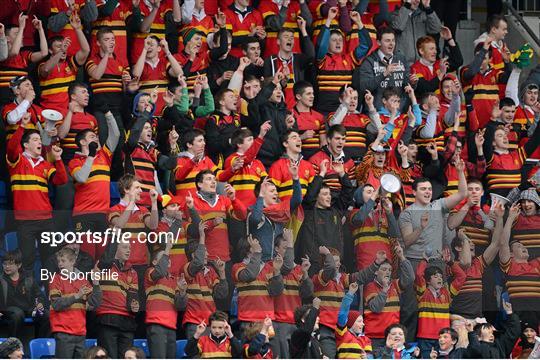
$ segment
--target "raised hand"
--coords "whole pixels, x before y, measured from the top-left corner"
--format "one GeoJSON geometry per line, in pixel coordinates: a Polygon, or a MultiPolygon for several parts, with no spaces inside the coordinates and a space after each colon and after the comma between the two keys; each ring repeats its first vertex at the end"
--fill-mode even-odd
{"type": "Polygon", "coordinates": [[[23,128],[26,128],[27,125],[30,124],[31,120],[31,113],[27,112],[22,116],[21,123],[21,124],[23,128]]]}
{"type": "Polygon", "coordinates": [[[32,21],[32,24],[36,30],[41,31],[43,30],[42,21],[40,20],[34,15],[34,17],[32,21]]]}
{"type": "Polygon", "coordinates": [[[297,23],[298,27],[301,31],[305,31],[306,29],[306,22],[304,18],[300,16],[298,16],[297,19],[297,23]]]}
{"type": "Polygon", "coordinates": [[[406,157],[408,152],[408,148],[401,140],[398,145],[398,152],[402,158],[406,157]]]}
{"type": "Polygon", "coordinates": [[[69,19],[70,25],[72,26],[74,30],[77,30],[82,29],[82,23],[80,18],[79,15],[75,14],[73,14],[69,19]]]}
{"type": "Polygon", "coordinates": [[[329,161],[328,159],[325,159],[320,163],[319,168],[319,175],[324,178],[326,175],[328,167],[329,161]]]}
{"type": "Polygon", "coordinates": [[[250,245],[250,251],[253,253],[258,253],[262,252],[262,249],[260,244],[259,241],[250,234],[249,234],[247,238],[248,242],[250,245]]]}
{"type": "Polygon", "coordinates": [[[56,161],[60,161],[62,160],[61,156],[63,152],[62,148],[56,144],[52,146],[51,150],[53,154],[56,161]]]}
{"type": "Polygon", "coordinates": [[[379,265],[383,263],[387,260],[387,256],[385,251],[379,251],[376,253],[376,257],[375,262],[379,265]]]}
{"type": "Polygon", "coordinates": [[[500,119],[502,115],[502,111],[499,107],[499,103],[497,100],[497,102],[493,104],[491,115],[491,120],[496,120],[500,119]]]}
{"type": "Polygon", "coordinates": [[[485,129],[480,129],[475,135],[475,144],[477,147],[478,148],[482,148],[483,145],[485,141],[484,135],[485,131],[485,129]]]}
{"type": "Polygon", "coordinates": [[[225,325],[225,334],[228,336],[226,337],[232,338],[234,336],[230,325],[231,324],[227,323],[225,325]]]}
{"type": "Polygon", "coordinates": [[[305,257],[300,260],[302,260],[301,267],[302,271],[306,273],[308,272],[311,266],[310,260],[308,254],[307,256],[307,253],[305,257]]]}
{"type": "Polygon", "coordinates": [[[186,206],[190,209],[193,209],[194,207],[194,201],[193,197],[191,193],[191,191],[189,191],[185,198],[186,202],[186,206]]]}
{"type": "Polygon", "coordinates": [[[288,114],[286,117],[285,121],[286,123],[287,129],[289,129],[293,128],[296,123],[296,121],[293,114],[288,114]]]}
{"type": "Polygon", "coordinates": [[[325,246],[319,246],[319,254],[320,254],[324,256],[329,255],[327,254],[331,254],[330,253],[329,249],[325,246]]]}
{"type": "Polygon", "coordinates": [[[203,320],[199,325],[198,323],[194,336],[195,339],[201,338],[200,337],[206,330],[207,326],[205,322],[203,320]]]}
{"type": "Polygon", "coordinates": [[[361,29],[363,28],[363,24],[360,13],[356,12],[358,11],[353,11],[351,12],[350,13],[350,17],[353,22],[356,23],[360,30],[361,29]]]}
{"type": "Polygon", "coordinates": [[[460,159],[455,160],[455,166],[457,171],[460,172],[464,172],[465,170],[465,163],[463,159],[459,158],[460,159]]]}
{"type": "Polygon", "coordinates": [[[219,8],[217,13],[214,17],[216,24],[218,27],[222,28],[226,26],[226,16],[221,10],[219,8]]]}
{"type": "Polygon", "coordinates": [[[19,31],[22,31],[24,29],[26,22],[28,18],[29,17],[21,12],[19,15],[18,19],[19,31]]]}
{"type": "Polygon", "coordinates": [[[277,254],[273,260],[273,264],[274,272],[280,273],[279,272],[283,265],[283,261],[284,261],[283,257],[279,254],[277,254]]]}
{"type": "Polygon", "coordinates": [[[149,192],[150,198],[152,203],[156,203],[157,201],[158,196],[158,192],[154,189],[151,189],[149,192]]]}
{"type": "Polygon", "coordinates": [[[330,20],[334,20],[337,16],[339,11],[337,7],[331,7],[328,11],[327,19],[330,20]]]}
{"type": "Polygon", "coordinates": [[[431,157],[436,157],[438,156],[437,145],[435,142],[433,142],[429,144],[428,145],[426,148],[429,154],[433,156],[431,157]]]}
{"type": "Polygon", "coordinates": [[[503,300],[502,302],[503,308],[505,311],[507,315],[511,315],[513,311],[512,304],[503,300]]]}
{"type": "Polygon", "coordinates": [[[372,94],[369,90],[366,90],[366,93],[364,97],[365,102],[369,109],[375,108],[374,107],[374,98],[372,94]]]}
{"type": "Polygon", "coordinates": [[[289,169],[288,167],[289,172],[294,180],[298,180],[299,178],[299,167],[297,163],[295,161],[291,160],[289,162],[289,169]]]}
{"type": "Polygon", "coordinates": [[[219,273],[217,274],[224,275],[225,273],[225,267],[226,263],[224,261],[219,258],[214,262],[214,263],[216,270],[219,273]]]}
{"type": "Polygon", "coordinates": [[[160,46],[163,50],[165,54],[165,55],[170,54],[169,46],[167,41],[164,39],[162,39],[159,44],[160,46]]]}
{"type": "Polygon", "coordinates": [[[180,293],[181,294],[185,294],[187,290],[188,284],[185,278],[184,274],[181,274],[177,281],[177,288],[180,293]]]}
{"type": "Polygon", "coordinates": [[[390,287],[391,282],[389,277],[385,276],[382,280],[382,282],[381,284],[384,292],[389,292],[387,291],[391,288],[390,287]]]}
{"type": "Polygon", "coordinates": [[[232,185],[228,184],[226,184],[224,188],[225,192],[230,200],[233,201],[235,200],[235,195],[236,191],[232,185]]]}
{"type": "Polygon", "coordinates": [[[162,96],[164,103],[165,101],[166,107],[172,107],[174,104],[174,94],[167,90],[162,96]]]}
{"type": "Polygon", "coordinates": [[[259,132],[259,138],[264,138],[266,135],[271,129],[272,128],[270,119],[261,125],[259,132]]]}
{"type": "Polygon", "coordinates": [[[510,208],[508,218],[513,221],[514,220],[519,216],[521,209],[521,205],[518,203],[514,203],[510,208]]]}
{"type": "Polygon", "coordinates": [[[442,258],[445,263],[448,263],[452,261],[452,257],[450,249],[448,246],[445,246],[443,249],[442,254],[442,258]]]}
{"type": "Polygon", "coordinates": [[[244,165],[244,157],[242,156],[238,156],[234,158],[232,162],[232,170],[235,172],[241,169],[244,165]]]}
{"type": "Polygon", "coordinates": [[[179,138],[179,134],[176,131],[174,127],[170,130],[168,140],[169,140],[169,144],[171,147],[171,148],[175,147],[179,138]]]}
{"type": "Polygon", "coordinates": [[[199,236],[199,242],[200,244],[204,244],[206,239],[206,232],[209,226],[209,222],[207,221],[200,221],[198,226],[199,236]]]}
{"type": "Polygon", "coordinates": [[[446,41],[450,41],[448,40],[452,39],[452,34],[449,28],[445,26],[442,26],[440,33],[440,36],[446,41]]]}
{"type": "Polygon", "coordinates": [[[394,250],[396,257],[403,261],[404,260],[406,259],[404,255],[404,253],[403,249],[399,243],[397,241],[395,247],[394,245],[394,250]]]}
{"type": "Polygon", "coordinates": [[[383,208],[386,212],[387,213],[391,213],[393,209],[393,207],[392,203],[390,199],[386,197],[384,197],[381,199],[381,203],[383,208]]]}
{"type": "Polygon", "coordinates": [[[349,285],[349,289],[348,292],[350,295],[354,295],[357,291],[359,287],[357,282],[355,281],[349,285]]]}
{"type": "Polygon", "coordinates": [[[291,247],[291,249],[294,245],[294,237],[293,230],[292,230],[288,228],[284,228],[283,231],[283,237],[287,243],[288,247],[291,247]]]}

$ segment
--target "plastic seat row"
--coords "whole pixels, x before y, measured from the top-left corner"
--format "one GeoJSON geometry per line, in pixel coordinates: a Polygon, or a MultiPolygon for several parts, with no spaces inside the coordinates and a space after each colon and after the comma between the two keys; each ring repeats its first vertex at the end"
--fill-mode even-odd
{"type": "MultiPolygon", "coordinates": [[[[55,356],[55,339],[51,338],[38,338],[30,341],[29,345],[30,351],[30,357],[33,359],[50,358],[55,356]]],[[[142,349],[148,358],[150,355],[147,339],[134,339],[133,345],[142,349]]],[[[187,340],[176,340],[176,357],[181,358],[185,356],[184,349],[187,343],[187,340]]],[[[85,339],[85,347],[89,348],[97,345],[97,339],[85,339]]],[[[4,338],[0,338],[0,344],[7,339],[4,338]]]]}

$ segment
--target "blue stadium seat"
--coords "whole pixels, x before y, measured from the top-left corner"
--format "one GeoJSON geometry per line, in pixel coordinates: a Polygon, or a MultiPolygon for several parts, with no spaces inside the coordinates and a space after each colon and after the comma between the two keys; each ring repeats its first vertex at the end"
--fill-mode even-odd
{"type": "Polygon", "coordinates": [[[134,339],[133,344],[133,345],[142,349],[147,357],[151,356],[150,355],[149,350],[148,343],[146,339],[134,339]]]}
{"type": "Polygon", "coordinates": [[[185,355],[185,347],[187,343],[187,340],[177,340],[176,343],[176,357],[179,358],[183,358],[185,355]]]}
{"type": "Polygon", "coordinates": [[[0,344],[2,344],[6,339],[7,338],[0,338],[0,344]]]}
{"type": "Polygon", "coordinates": [[[6,189],[6,183],[1,181],[0,182],[0,229],[4,229],[5,225],[8,201],[6,189]]]}
{"type": "Polygon", "coordinates": [[[120,194],[118,190],[117,182],[111,182],[110,185],[110,205],[113,206],[119,203],[121,197],[120,194]]]}
{"type": "Polygon", "coordinates": [[[4,249],[7,251],[12,251],[17,249],[18,248],[18,244],[17,233],[15,232],[10,232],[5,234],[4,239],[4,249]]]}
{"type": "Polygon", "coordinates": [[[7,193],[6,188],[7,190],[6,182],[0,181],[0,205],[6,205],[7,203],[7,193]]]}
{"type": "Polygon", "coordinates": [[[54,357],[55,353],[55,340],[52,338],[37,338],[39,339],[34,339],[30,341],[29,345],[30,351],[30,355],[32,359],[49,358],[54,357]]]}
{"type": "Polygon", "coordinates": [[[94,346],[97,346],[97,339],[86,339],[85,342],[85,348],[90,348],[94,346]]]}

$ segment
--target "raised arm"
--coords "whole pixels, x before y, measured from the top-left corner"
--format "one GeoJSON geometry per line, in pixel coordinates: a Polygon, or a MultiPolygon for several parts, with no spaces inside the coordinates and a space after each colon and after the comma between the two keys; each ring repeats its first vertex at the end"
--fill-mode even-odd
{"type": "Polygon", "coordinates": [[[47,38],[45,34],[41,20],[39,20],[34,14],[34,19],[32,20],[32,24],[37,31],[38,31],[39,37],[40,51],[31,53],[30,62],[37,63],[43,59],[48,55],[48,49],[47,38]]]}
{"type": "MultiPolygon", "coordinates": [[[[80,45],[80,48],[75,55],[75,60],[77,65],[80,66],[84,65],[90,53],[90,46],[86,38],[82,29],[81,19],[77,15],[70,17],[70,23],[73,29],[75,30],[77,39],[80,45]]],[[[90,1],[88,1],[83,9],[90,8],[90,1]]],[[[93,1],[95,8],[95,2],[93,1]]],[[[97,9],[96,14],[97,16],[97,9]]]]}
{"type": "Polygon", "coordinates": [[[18,19],[19,30],[13,42],[10,50],[9,51],[8,57],[10,57],[17,56],[20,52],[23,42],[24,31],[28,17],[28,16],[21,12],[18,19]]]}
{"type": "Polygon", "coordinates": [[[501,264],[505,264],[509,262],[511,258],[511,252],[510,248],[509,243],[514,222],[519,216],[520,212],[520,205],[517,203],[511,206],[508,217],[504,226],[503,231],[500,237],[499,246],[499,260],[501,264]]]}
{"type": "Polygon", "coordinates": [[[361,61],[368,53],[372,45],[372,41],[367,30],[362,22],[360,13],[353,11],[350,16],[350,19],[355,22],[358,28],[357,33],[358,31],[359,42],[357,46],[354,51],[354,55],[358,61],[361,61]]]}
{"type": "Polygon", "coordinates": [[[354,299],[354,296],[358,289],[358,283],[353,282],[349,285],[349,289],[343,298],[339,311],[338,316],[337,325],[338,329],[335,330],[340,330],[345,328],[347,324],[350,307],[354,299]]]}
{"type": "Polygon", "coordinates": [[[455,166],[458,173],[458,192],[449,196],[445,198],[446,207],[450,210],[452,209],[463,200],[467,197],[467,181],[465,175],[465,165],[464,160],[460,159],[456,162],[455,166]]]}

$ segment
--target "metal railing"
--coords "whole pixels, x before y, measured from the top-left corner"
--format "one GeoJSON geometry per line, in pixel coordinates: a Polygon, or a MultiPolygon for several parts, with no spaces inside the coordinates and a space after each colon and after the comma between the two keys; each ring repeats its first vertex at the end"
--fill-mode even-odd
{"type": "Polygon", "coordinates": [[[540,0],[512,0],[510,1],[508,0],[504,2],[507,10],[521,26],[530,38],[535,44],[537,48],[540,47],[540,40],[537,34],[538,32],[533,31],[525,21],[523,18],[524,14],[519,12],[513,5],[512,3],[517,2],[534,3],[535,5],[534,9],[538,9],[540,12],[540,6],[536,7],[540,1],[540,0]]]}
{"type": "Polygon", "coordinates": [[[540,13],[540,0],[512,0],[510,2],[513,8],[517,11],[521,13],[540,13]]]}

